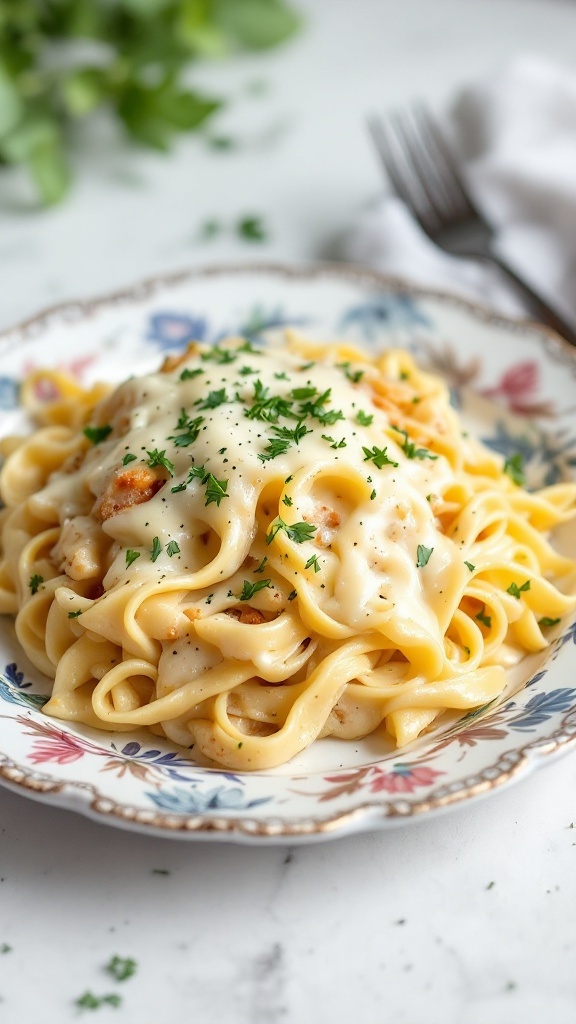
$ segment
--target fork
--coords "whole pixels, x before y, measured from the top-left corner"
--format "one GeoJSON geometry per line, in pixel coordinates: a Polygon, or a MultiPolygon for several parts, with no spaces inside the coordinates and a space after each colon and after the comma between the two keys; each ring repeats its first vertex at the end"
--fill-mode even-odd
{"type": "Polygon", "coordinates": [[[576,332],[506,262],[495,249],[495,230],[473,204],[455,157],[431,114],[422,103],[415,103],[405,113],[393,112],[385,118],[372,117],[369,121],[369,128],[378,153],[393,188],[410,210],[426,234],[439,248],[452,255],[469,257],[492,262],[508,277],[529,302],[537,319],[553,329],[572,345],[576,346],[576,332]]]}

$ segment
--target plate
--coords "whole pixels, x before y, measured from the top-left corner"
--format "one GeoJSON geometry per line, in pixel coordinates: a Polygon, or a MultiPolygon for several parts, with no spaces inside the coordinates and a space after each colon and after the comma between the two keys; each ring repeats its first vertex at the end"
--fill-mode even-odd
{"type": "MultiPolygon", "coordinates": [[[[111,734],[50,719],[41,712],[50,686],[24,658],[8,617],[0,622],[0,779],[12,789],[112,824],[163,836],[261,842],[323,839],[408,822],[511,783],[551,756],[576,746],[576,624],[564,625],[546,652],[523,659],[499,705],[446,722],[402,752],[387,748],[373,736],[357,743],[324,739],[282,768],[243,775],[196,766],[190,753],[146,733],[111,734]]],[[[531,484],[539,485],[576,475],[576,352],[544,328],[506,320],[452,296],[429,292],[369,271],[342,266],[303,269],[277,266],[241,266],[196,270],[149,281],[101,299],[64,305],[43,313],[0,336],[2,433],[18,432],[25,420],[18,406],[19,380],[34,367],[60,367],[88,383],[98,378],[118,382],[133,372],[154,370],[166,352],[181,350],[193,339],[214,343],[229,333],[245,335],[255,342],[292,324],[313,337],[328,340],[342,338],[372,349],[394,346],[408,347],[423,367],[445,375],[464,420],[489,446],[506,456],[521,451],[531,484]]],[[[576,558],[574,527],[560,538],[565,550],[576,558]]]]}

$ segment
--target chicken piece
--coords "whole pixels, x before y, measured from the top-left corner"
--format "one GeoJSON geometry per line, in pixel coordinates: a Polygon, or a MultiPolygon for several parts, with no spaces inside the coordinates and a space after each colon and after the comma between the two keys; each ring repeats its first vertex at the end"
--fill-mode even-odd
{"type": "Polygon", "coordinates": [[[103,522],[127,508],[150,500],[165,483],[165,479],[148,466],[137,466],[114,473],[100,497],[95,504],[93,511],[94,516],[103,522]]]}
{"type": "Polygon", "coordinates": [[[260,624],[268,620],[262,612],[250,606],[247,606],[240,609],[238,608],[232,608],[227,610],[226,614],[234,618],[242,624],[260,624]]]}
{"type": "Polygon", "coordinates": [[[89,516],[76,516],[64,522],[59,539],[52,551],[52,556],[61,571],[76,581],[96,578],[102,575],[105,556],[110,540],[103,534],[100,524],[89,516]]]}

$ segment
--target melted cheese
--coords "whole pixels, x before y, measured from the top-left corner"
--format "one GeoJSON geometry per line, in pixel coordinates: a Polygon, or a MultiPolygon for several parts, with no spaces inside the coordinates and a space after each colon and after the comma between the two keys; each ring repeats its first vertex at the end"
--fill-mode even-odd
{"type": "Polygon", "coordinates": [[[446,708],[470,708],[494,699],[505,687],[504,665],[548,642],[539,620],[564,615],[575,603],[548,579],[568,572],[573,565],[556,554],[540,530],[573,514],[576,487],[566,484],[531,496],[508,480],[499,458],[463,435],[443,382],[417,369],[407,353],[392,351],[377,359],[340,346],[316,347],[292,334],[282,347],[256,348],[235,338],[216,349],[194,345],[184,357],[171,357],[160,372],[129,380],[93,405],[84,398],[70,404],[68,428],[60,396],[47,410],[47,425],[10,453],[2,473],[4,562],[0,569],[0,609],[16,613],[17,632],[37,667],[56,678],[46,713],[114,729],[150,725],[214,761],[236,769],[266,767],[283,762],[321,735],[359,736],[383,722],[400,744],[410,741],[446,708]]]}

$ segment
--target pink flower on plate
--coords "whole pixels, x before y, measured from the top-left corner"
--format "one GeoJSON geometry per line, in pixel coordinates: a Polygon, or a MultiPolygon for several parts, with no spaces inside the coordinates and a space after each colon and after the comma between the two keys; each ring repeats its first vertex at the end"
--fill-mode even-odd
{"type": "Polygon", "coordinates": [[[420,786],[427,786],[432,784],[436,778],[445,773],[426,767],[410,767],[398,764],[391,772],[376,768],[373,771],[378,774],[370,780],[370,791],[374,793],[384,791],[391,793],[411,793],[420,786]]]}
{"type": "Polygon", "coordinates": [[[73,737],[62,732],[56,732],[51,736],[47,736],[43,739],[35,741],[28,756],[29,760],[36,764],[51,762],[61,764],[71,763],[81,758],[86,751],[83,745],[73,737]]]}
{"type": "Polygon", "coordinates": [[[499,380],[494,387],[483,390],[482,394],[488,398],[503,399],[511,412],[523,415],[550,415],[554,412],[552,402],[545,400],[538,400],[536,396],[540,385],[540,369],[538,363],[534,361],[527,361],[515,365],[503,373],[499,380]]]}

